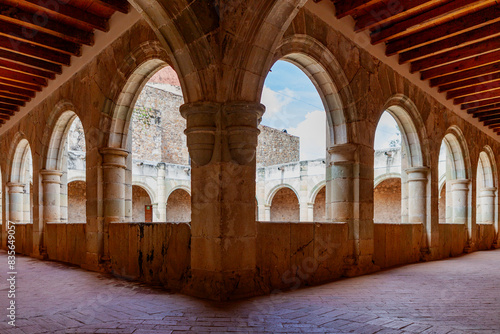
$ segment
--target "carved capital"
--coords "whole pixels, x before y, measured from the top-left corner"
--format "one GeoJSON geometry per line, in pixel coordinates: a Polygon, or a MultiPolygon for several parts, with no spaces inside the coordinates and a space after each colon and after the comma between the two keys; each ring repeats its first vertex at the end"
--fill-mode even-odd
{"type": "Polygon", "coordinates": [[[119,168],[126,169],[126,158],[128,157],[129,151],[119,148],[106,147],[99,149],[99,153],[102,155],[103,159],[102,167],[107,168],[119,168]]]}

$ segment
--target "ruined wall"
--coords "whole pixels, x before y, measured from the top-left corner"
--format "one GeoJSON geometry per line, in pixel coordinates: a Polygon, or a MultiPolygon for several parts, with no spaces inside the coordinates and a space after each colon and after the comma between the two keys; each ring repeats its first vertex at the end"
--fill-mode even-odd
{"type": "Polygon", "coordinates": [[[291,189],[287,188],[282,188],[274,195],[271,206],[271,222],[298,222],[300,219],[300,210],[299,203],[298,199],[296,195],[291,189]]]}
{"type": "Polygon", "coordinates": [[[143,188],[134,185],[132,188],[132,216],[133,222],[145,222],[145,205],[152,205],[151,200],[147,192],[143,188]]]}
{"type": "Polygon", "coordinates": [[[374,190],[374,223],[401,223],[401,179],[392,178],[381,182],[374,190]]]}
{"type": "Polygon", "coordinates": [[[257,166],[260,167],[299,161],[300,159],[300,138],[286,133],[280,130],[265,126],[259,124],[259,129],[261,132],[258,139],[258,145],[256,154],[257,166]]]}
{"type": "Polygon", "coordinates": [[[86,223],[86,182],[80,181],[74,181],[69,183],[68,184],[68,223],[86,223]]]}
{"type": "Polygon", "coordinates": [[[167,204],[166,212],[167,222],[190,222],[191,218],[191,196],[185,191],[181,189],[177,189],[171,193],[168,199],[167,204]]]}
{"type": "Polygon", "coordinates": [[[314,222],[322,222],[326,221],[326,209],[325,205],[326,195],[326,187],[323,187],[318,193],[316,196],[314,203],[313,212],[313,218],[314,222]]]}

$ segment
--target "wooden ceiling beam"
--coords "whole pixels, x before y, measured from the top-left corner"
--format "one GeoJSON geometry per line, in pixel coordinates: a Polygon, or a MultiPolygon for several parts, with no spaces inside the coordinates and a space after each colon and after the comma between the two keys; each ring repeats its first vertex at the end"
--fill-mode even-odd
{"type": "Polygon", "coordinates": [[[466,70],[461,72],[442,76],[440,77],[434,78],[430,80],[430,86],[432,87],[459,82],[465,79],[477,77],[483,75],[488,75],[492,73],[500,71],[500,62],[494,63],[478,67],[470,70],[466,70]]]}
{"type": "Polygon", "coordinates": [[[38,46],[31,45],[31,44],[19,41],[16,41],[10,38],[4,36],[0,36],[0,48],[5,50],[12,51],[24,55],[37,58],[60,65],[64,65],[69,66],[70,62],[71,56],[64,54],[38,46]]]}
{"type": "Polygon", "coordinates": [[[127,0],[95,0],[93,1],[103,6],[112,9],[112,10],[120,12],[126,14],[130,11],[130,6],[127,0]]]}
{"type": "MultiPolygon", "coordinates": [[[[42,91],[42,87],[28,84],[12,80],[13,79],[4,78],[0,77],[0,83],[1,83],[26,90],[34,92],[38,92],[42,91]]],[[[34,96],[29,96],[32,97],[34,96]]]]}
{"type": "Polygon", "coordinates": [[[500,82],[498,79],[497,81],[493,81],[489,83],[483,83],[481,84],[452,91],[449,91],[446,96],[447,99],[452,99],[464,96],[475,94],[482,92],[500,88],[500,82]]]}
{"type": "Polygon", "coordinates": [[[470,95],[467,96],[454,99],[453,102],[455,105],[464,104],[468,104],[474,102],[478,102],[484,100],[492,99],[495,98],[500,97],[500,89],[494,89],[496,90],[491,90],[486,92],[470,95]]]}
{"type": "Polygon", "coordinates": [[[484,101],[474,102],[468,103],[461,105],[461,109],[464,110],[475,108],[492,105],[498,103],[500,103],[500,98],[492,98],[494,99],[482,100],[484,101]]]}
{"type": "Polygon", "coordinates": [[[468,109],[467,112],[469,114],[474,114],[474,115],[480,112],[484,112],[495,111],[498,109],[500,110],[500,103],[495,103],[493,104],[492,104],[480,107],[472,108],[468,109]]]}
{"type": "Polygon", "coordinates": [[[500,72],[495,72],[497,73],[491,73],[487,75],[473,78],[465,80],[459,81],[444,85],[440,86],[439,85],[438,91],[441,92],[445,92],[472,86],[479,84],[485,83],[500,79],[500,72]]]}
{"type": "Polygon", "coordinates": [[[32,57],[19,54],[6,50],[0,49],[0,59],[2,59],[17,63],[21,65],[27,65],[34,68],[58,74],[62,74],[62,66],[56,64],[32,57]]]}
{"type": "Polygon", "coordinates": [[[421,79],[424,80],[435,78],[441,76],[448,75],[453,73],[476,68],[482,65],[490,64],[496,62],[500,59],[500,51],[496,51],[463,60],[422,71],[421,74],[421,79]]]}
{"type": "Polygon", "coordinates": [[[474,118],[478,118],[486,116],[496,115],[500,115],[500,109],[492,109],[492,110],[484,112],[480,112],[472,114],[473,119],[474,118]]]}
{"type": "Polygon", "coordinates": [[[32,98],[35,96],[35,92],[33,91],[11,86],[9,85],[4,84],[4,80],[0,79],[0,92],[1,90],[0,96],[6,96],[6,94],[12,94],[13,96],[17,95],[26,98],[32,98]]]}
{"type": "Polygon", "coordinates": [[[498,119],[494,119],[487,121],[486,121],[483,123],[484,125],[490,127],[488,128],[493,128],[497,127],[498,124],[500,124],[500,118],[496,118],[498,119]]]}
{"type": "Polygon", "coordinates": [[[0,4],[0,19],[6,21],[24,26],[24,27],[33,29],[57,36],[68,41],[91,46],[94,44],[94,36],[92,32],[88,32],[56,21],[46,17],[42,20],[39,19],[39,15],[33,14],[14,7],[3,5],[0,4]]]}
{"type": "Polygon", "coordinates": [[[372,27],[380,24],[384,22],[389,19],[392,19],[403,14],[408,14],[412,10],[420,7],[433,1],[434,0],[416,0],[409,2],[398,2],[396,7],[392,1],[387,2],[385,1],[377,4],[367,9],[368,13],[360,16],[356,18],[355,31],[359,32],[372,27]]]}
{"type": "Polygon", "coordinates": [[[389,42],[386,47],[386,55],[390,56],[415,47],[426,44],[439,38],[445,36],[460,32],[485,23],[486,22],[491,21],[491,23],[500,21],[500,6],[495,5],[473,13],[466,15],[454,20],[417,32],[389,42]]]}
{"type": "Polygon", "coordinates": [[[339,19],[349,15],[353,15],[356,12],[360,10],[368,7],[375,4],[381,0],[355,0],[347,1],[339,0],[341,1],[336,1],[335,5],[336,11],[336,17],[339,19]]]}
{"type": "Polygon", "coordinates": [[[4,68],[0,68],[0,78],[4,78],[23,83],[25,83],[37,86],[42,86],[46,87],[48,85],[48,81],[47,79],[29,75],[9,70],[4,68]]]}
{"type": "Polygon", "coordinates": [[[482,0],[454,0],[446,3],[441,6],[432,9],[412,17],[382,29],[374,31],[371,35],[371,44],[377,44],[388,41],[388,40],[396,37],[411,27],[418,25],[443,15],[449,12],[471,4],[482,0]]]}
{"type": "Polygon", "coordinates": [[[500,119],[500,115],[498,114],[493,114],[489,115],[481,117],[478,118],[479,121],[482,122],[498,119],[500,119]]]}
{"type": "Polygon", "coordinates": [[[9,104],[0,103],[0,108],[4,110],[9,110],[15,112],[19,111],[19,107],[18,106],[14,106],[9,104]]]}
{"type": "MultiPolygon", "coordinates": [[[[420,62],[429,63],[428,67],[432,67],[432,61],[437,61],[436,66],[438,61],[451,58],[443,53],[433,56],[435,54],[446,49],[455,48],[463,44],[487,38],[492,42],[497,39],[490,38],[492,37],[500,35],[500,22],[496,22],[496,23],[486,26],[439,41],[426,45],[401,53],[399,57],[399,63],[402,64],[424,57],[434,56],[433,57],[424,59],[420,62]]],[[[470,45],[460,49],[456,49],[452,51],[464,50],[465,51],[471,49],[476,52],[469,55],[485,52],[480,50],[475,50],[471,45],[475,45],[479,47],[483,47],[487,44],[485,40],[484,42],[470,45]]],[[[463,56],[460,58],[464,58],[467,56],[463,56]]],[[[413,67],[416,63],[412,63],[413,67]]],[[[422,69],[426,67],[421,67],[422,69]]]]}
{"type": "MultiPolygon", "coordinates": [[[[0,114],[0,120],[4,120],[6,121],[10,120],[11,116],[3,114],[0,114]]],[[[4,124],[4,123],[5,122],[1,123],[4,124]]]]}
{"type": "Polygon", "coordinates": [[[16,100],[8,98],[0,97],[0,102],[3,103],[9,104],[21,107],[25,106],[25,102],[23,101],[16,100]]]}
{"type": "Polygon", "coordinates": [[[35,30],[26,28],[13,23],[5,22],[0,20],[0,35],[20,41],[47,48],[63,53],[77,56],[81,56],[81,46],[76,43],[67,41],[58,37],[35,30]]]}
{"type": "MultiPolygon", "coordinates": [[[[109,25],[107,19],[90,13],[85,10],[80,9],[64,3],[65,2],[59,1],[53,2],[53,1],[25,0],[22,2],[30,3],[42,13],[45,12],[48,16],[62,15],[82,23],[91,27],[105,32],[109,31],[109,25]]],[[[18,5],[15,0],[3,0],[3,2],[14,6],[18,5]]]]}
{"type": "Polygon", "coordinates": [[[10,69],[10,70],[30,75],[42,78],[49,79],[53,79],[55,78],[55,74],[50,72],[45,71],[36,69],[31,67],[19,64],[9,61],[1,59],[0,60],[0,68],[10,69]]]}
{"type": "MultiPolygon", "coordinates": [[[[0,97],[2,97],[16,100],[24,102],[28,102],[32,99],[31,98],[26,96],[10,92],[7,90],[2,90],[1,84],[0,87],[0,97]]],[[[3,87],[8,87],[6,86],[5,86],[3,87]]]]}
{"type": "Polygon", "coordinates": [[[413,73],[444,64],[454,62],[473,56],[484,53],[486,51],[500,50],[500,38],[496,37],[491,39],[481,42],[473,44],[449,51],[416,61],[411,63],[411,68],[410,72],[413,73]]]}

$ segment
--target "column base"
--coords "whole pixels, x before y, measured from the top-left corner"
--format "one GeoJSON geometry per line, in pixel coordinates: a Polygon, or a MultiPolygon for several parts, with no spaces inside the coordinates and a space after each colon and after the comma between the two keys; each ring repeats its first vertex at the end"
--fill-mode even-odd
{"type": "Polygon", "coordinates": [[[491,248],[494,249],[499,249],[500,247],[500,242],[497,240],[496,239],[493,243],[491,248]]]}
{"type": "Polygon", "coordinates": [[[364,256],[360,256],[357,260],[353,258],[349,258],[345,260],[344,271],[343,276],[348,277],[352,277],[359,276],[376,272],[380,270],[380,267],[374,264],[373,260],[371,255],[366,255],[364,256]]]}
{"type": "Polygon", "coordinates": [[[190,277],[186,285],[182,290],[182,293],[200,298],[218,301],[232,300],[250,297],[258,295],[262,295],[267,293],[263,285],[262,279],[258,276],[256,270],[244,270],[236,272],[232,271],[228,272],[217,272],[202,270],[192,269],[190,277]]]}
{"type": "Polygon", "coordinates": [[[420,261],[423,262],[431,261],[432,260],[432,256],[431,251],[429,247],[422,247],[420,250],[420,261]]]}

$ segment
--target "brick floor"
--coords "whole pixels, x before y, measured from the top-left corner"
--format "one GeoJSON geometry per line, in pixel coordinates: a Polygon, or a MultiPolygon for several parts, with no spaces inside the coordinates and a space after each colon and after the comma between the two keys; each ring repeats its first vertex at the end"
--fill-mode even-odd
{"type": "Polygon", "coordinates": [[[7,270],[6,253],[0,250],[0,315],[0,333],[131,333],[138,334],[161,333],[348,333],[500,333],[500,250],[475,253],[447,260],[409,265],[361,277],[346,279],[320,286],[235,302],[220,303],[201,300],[178,294],[174,294],[54,262],[37,260],[21,256],[17,256],[17,326],[11,329],[6,320],[7,294],[6,274],[7,270]]]}

